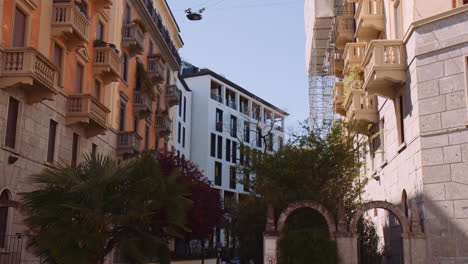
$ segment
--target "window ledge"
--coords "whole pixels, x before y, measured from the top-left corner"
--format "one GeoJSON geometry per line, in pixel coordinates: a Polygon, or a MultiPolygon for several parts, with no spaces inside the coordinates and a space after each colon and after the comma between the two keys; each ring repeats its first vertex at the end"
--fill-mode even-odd
{"type": "Polygon", "coordinates": [[[403,142],[399,147],[398,145],[397,152],[400,153],[404,150],[405,150],[407,145],[406,146],[406,142],[403,142]]]}
{"type": "Polygon", "coordinates": [[[7,146],[3,145],[2,144],[0,148],[7,151],[8,152],[9,152],[14,155],[21,156],[18,150],[17,149],[13,149],[7,146]]]}

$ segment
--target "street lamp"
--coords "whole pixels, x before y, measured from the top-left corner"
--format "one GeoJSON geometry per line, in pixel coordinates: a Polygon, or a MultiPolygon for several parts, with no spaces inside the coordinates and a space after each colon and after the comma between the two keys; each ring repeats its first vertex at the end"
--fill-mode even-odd
{"type": "Polygon", "coordinates": [[[221,254],[222,243],[219,240],[216,245],[217,254],[217,258],[216,262],[217,264],[221,264],[220,256],[221,254]]]}

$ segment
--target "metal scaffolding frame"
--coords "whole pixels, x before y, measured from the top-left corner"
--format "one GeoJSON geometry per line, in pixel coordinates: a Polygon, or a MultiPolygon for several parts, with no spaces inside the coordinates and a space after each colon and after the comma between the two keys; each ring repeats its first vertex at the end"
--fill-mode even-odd
{"type": "MultiPolygon", "coordinates": [[[[336,50],[336,17],[348,14],[353,14],[353,10],[349,10],[346,0],[334,0],[334,16],[328,29],[329,34],[325,46],[321,47],[325,50],[323,61],[317,62],[312,72],[309,72],[309,103],[310,109],[309,120],[309,124],[311,128],[323,127],[332,123],[338,116],[333,111],[333,102],[332,93],[334,84],[338,79],[335,75],[335,59],[340,59],[343,53],[336,50]]],[[[318,31],[313,33],[318,34],[318,31]]]]}

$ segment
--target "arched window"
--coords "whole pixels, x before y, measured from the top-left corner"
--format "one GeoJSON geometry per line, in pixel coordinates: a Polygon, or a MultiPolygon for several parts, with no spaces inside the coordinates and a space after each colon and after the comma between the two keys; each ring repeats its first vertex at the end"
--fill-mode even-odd
{"type": "MultiPolygon", "coordinates": [[[[5,241],[7,229],[8,211],[9,208],[5,206],[6,207],[0,207],[0,248],[4,248],[5,246],[5,241]]],[[[10,200],[10,195],[8,190],[5,190],[1,193],[0,198],[0,202],[6,201],[10,200]]]]}
{"type": "Polygon", "coordinates": [[[406,218],[407,216],[408,218],[408,211],[407,194],[405,188],[402,193],[402,199],[401,201],[406,218]]]}

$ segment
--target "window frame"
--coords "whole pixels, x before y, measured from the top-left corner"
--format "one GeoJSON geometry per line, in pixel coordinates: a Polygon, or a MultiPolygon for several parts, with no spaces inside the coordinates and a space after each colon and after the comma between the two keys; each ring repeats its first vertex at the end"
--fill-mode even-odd
{"type": "Polygon", "coordinates": [[[222,186],[222,163],[217,161],[215,161],[214,166],[214,184],[217,186],[222,186]]]}
{"type": "Polygon", "coordinates": [[[49,163],[54,163],[56,159],[57,151],[58,128],[59,128],[58,124],[59,123],[52,119],[50,119],[49,124],[49,129],[48,140],[46,160],[49,163]],[[53,136],[53,141],[51,141],[52,131],[52,124],[56,125],[55,126],[53,136]]]}
{"type": "Polygon", "coordinates": [[[71,160],[70,165],[73,167],[77,167],[79,163],[79,154],[80,144],[81,142],[79,134],[73,132],[72,137],[72,143],[71,156],[71,160]],[[75,141],[75,137],[76,139],[76,144],[75,141]]]}
{"type": "Polygon", "coordinates": [[[218,159],[222,159],[223,157],[223,137],[219,135],[217,137],[217,157],[218,159]]]}
{"type": "Polygon", "coordinates": [[[20,125],[22,121],[22,111],[23,101],[15,97],[11,96],[9,96],[7,102],[7,108],[5,122],[7,123],[5,124],[4,137],[2,143],[2,145],[6,148],[10,150],[15,151],[19,150],[19,146],[20,142],[19,138],[21,126],[20,125]],[[14,132],[15,136],[14,138],[13,147],[8,145],[7,141],[8,127],[8,122],[10,111],[10,100],[14,100],[14,101],[18,102],[18,106],[16,118],[16,123],[14,128],[14,132]]]}

